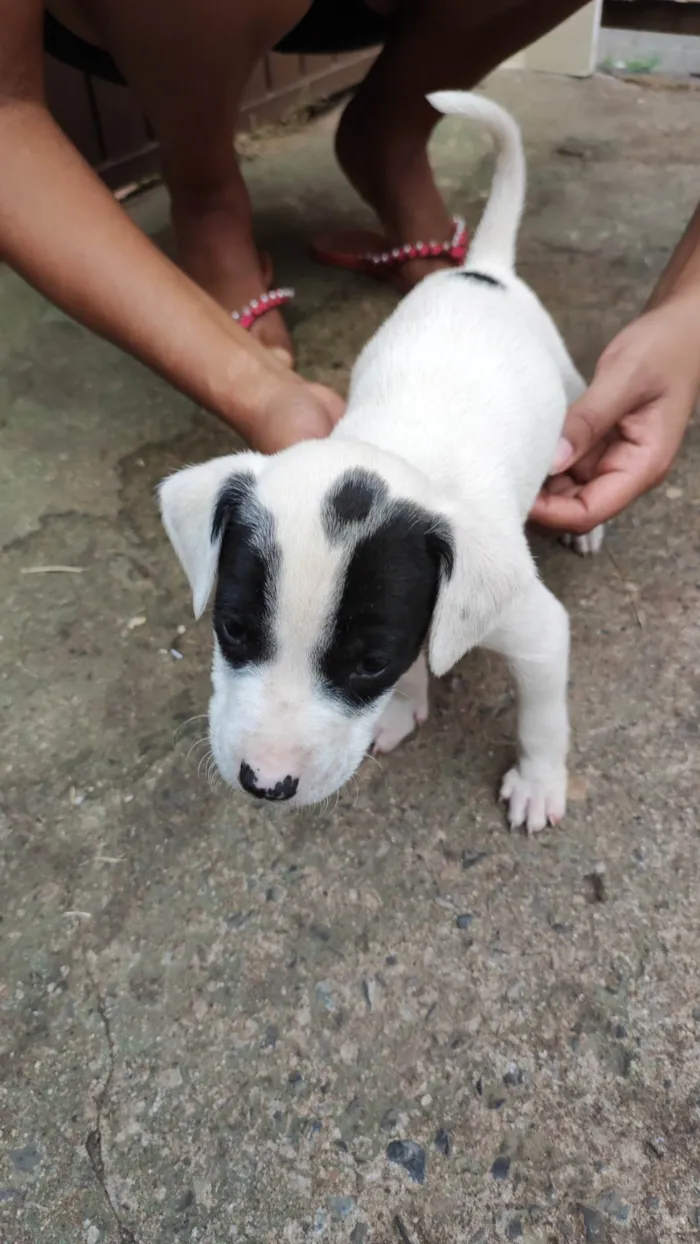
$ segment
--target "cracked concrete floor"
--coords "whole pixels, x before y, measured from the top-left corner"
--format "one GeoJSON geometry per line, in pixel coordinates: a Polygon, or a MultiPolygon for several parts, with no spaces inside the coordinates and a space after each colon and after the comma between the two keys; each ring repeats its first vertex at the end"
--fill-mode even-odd
{"type": "MultiPolygon", "coordinates": [[[[565,826],[534,841],[507,834],[493,791],[510,754],[513,717],[508,685],[499,663],[476,654],[436,687],[429,725],[383,766],[361,771],[358,791],[325,816],[287,816],[210,789],[199,766],[210,644],[206,625],[191,625],[187,590],[159,525],[151,490],[169,469],[231,448],[231,434],[136,365],[68,321],[6,271],[0,277],[2,460],[2,782],[0,1238],[10,1244],[200,1244],[347,1241],[357,1244],[578,1244],[583,1241],[693,1241],[700,1230],[700,1089],[698,663],[700,439],[693,428],[673,479],[616,523],[602,559],[585,564],[545,540],[537,544],[544,576],[573,613],[573,796],[565,826]]],[[[547,300],[584,369],[620,324],[634,314],[696,201],[699,94],[599,79],[582,83],[502,73],[492,90],[522,118],[530,162],[529,208],[522,235],[522,271],[547,300]]],[[[363,218],[332,166],[329,117],[300,133],[269,138],[246,167],[279,277],[299,288],[293,323],[303,369],[341,387],[358,348],[393,303],[391,293],[357,278],[310,267],[302,243],[313,227],[363,218]]],[[[443,125],[434,152],[444,192],[474,220],[491,170],[485,143],[458,123],[443,125]]],[[[164,197],[157,191],[133,209],[151,229],[163,228],[164,197]]]]}

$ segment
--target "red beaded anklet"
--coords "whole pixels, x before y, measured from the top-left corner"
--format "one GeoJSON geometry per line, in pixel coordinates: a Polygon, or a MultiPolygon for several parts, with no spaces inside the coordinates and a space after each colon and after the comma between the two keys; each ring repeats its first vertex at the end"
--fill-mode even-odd
{"type": "Polygon", "coordinates": [[[259,318],[268,312],[290,302],[294,297],[295,290],[288,287],[280,287],[264,294],[258,299],[254,299],[240,310],[231,313],[232,318],[245,329],[249,329],[259,318]]]}
{"type": "Polygon", "coordinates": [[[451,239],[442,243],[433,241],[426,243],[419,241],[413,244],[407,244],[382,253],[366,252],[361,258],[369,265],[389,268],[399,266],[418,258],[446,257],[461,263],[467,254],[468,237],[465,219],[456,216],[453,221],[454,230],[451,239]]]}

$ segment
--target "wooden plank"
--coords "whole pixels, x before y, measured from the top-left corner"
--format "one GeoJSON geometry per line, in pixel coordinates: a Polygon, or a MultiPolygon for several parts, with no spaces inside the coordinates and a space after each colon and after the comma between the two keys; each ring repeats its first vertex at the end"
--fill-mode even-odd
{"type": "Polygon", "coordinates": [[[269,78],[269,92],[278,95],[298,83],[304,76],[299,57],[292,54],[273,53],[267,55],[265,59],[268,68],[269,78]]]}
{"type": "Polygon", "coordinates": [[[315,68],[314,62],[325,58],[308,57],[304,60],[311,71],[293,80],[285,87],[253,103],[245,103],[241,109],[241,122],[249,127],[278,120],[296,107],[318,101],[356,85],[362,80],[377,55],[377,48],[348,57],[339,58],[332,63],[330,69],[326,66],[315,68]]]}
{"type": "Polygon", "coordinates": [[[107,161],[99,165],[96,170],[107,186],[112,190],[117,190],[131,183],[137,183],[142,180],[150,177],[159,172],[160,164],[160,152],[158,144],[154,142],[149,142],[140,149],[107,161]]]}
{"type": "MultiPolygon", "coordinates": [[[[159,153],[152,131],[128,89],[86,78],[83,74],[46,57],[45,62],[47,101],[56,120],[110,188],[115,189],[149,176],[158,169],[159,153]]],[[[277,121],[296,107],[307,105],[351,87],[361,81],[377,54],[378,48],[336,57],[320,56],[297,57],[274,54],[256,67],[245,89],[240,112],[240,128],[277,121]],[[282,69],[281,61],[289,61],[289,67],[282,69]]]]}
{"type": "Polygon", "coordinates": [[[314,76],[319,72],[332,69],[337,63],[340,58],[336,55],[313,55],[308,54],[299,56],[300,68],[302,76],[314,76]]]}
{"type": "Polygon", "coordinates": [[[602,23],[604,27],[647,32],[693,35],[700,35],[700,4],[693,0],[604,0],[602,23]]]}

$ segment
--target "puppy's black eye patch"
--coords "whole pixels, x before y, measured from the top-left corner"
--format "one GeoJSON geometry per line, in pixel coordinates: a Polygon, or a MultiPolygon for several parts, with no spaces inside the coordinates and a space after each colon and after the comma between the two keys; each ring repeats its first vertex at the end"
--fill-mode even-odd
{"type": "Polygon", "coordinates": [[[386,499],[388,490],[385,482],[376,473],[356,467],[343,474],[336,482],[325,498],[322,511],[324,528],[328,537],[332,541],[340,539],[345,531],[353,525],[366,521],[376,506],[386,499]]]}
{"type": "Polygon", "coordinates": [[[460,269],[455,275],[460,277],[474,280],[505,291],[506,287],[502,282],[490,275],[476,270],[460,269]]]}
{"type": "Polygon", "coordinates": [[[387,692],[416,660],[428,630],[442,573],[451,573],[452,541],[446,526],[411,502],[392,503],[378,527],[357,541],[345,572],[329,633],[316,657],[320,680],[325,689],[351,709],[363,709],[387,692]]]}
{"type": "Polygon", "coordinates": [[[225,527],[228,521],[238,519],[246,503],[251,499],[255,484],[255,476],[249,471],[232,475],[220,492],[213,514],[211,538],[213,542],[218,539],[225,527]]]}
{"type": "Polygon", "coordinates": [[[273,516],[259,503],[254,494],[255,481],[252,475],[243,473],[229,481],[221,493],[215,511],[212,527],[213,539],[221,534],[221,540],[213,619],[220,650],[229,665],[237,669],[271,659],[274,654],[273,619],[279,574],[280,552],[275,536],[273,516]]]}

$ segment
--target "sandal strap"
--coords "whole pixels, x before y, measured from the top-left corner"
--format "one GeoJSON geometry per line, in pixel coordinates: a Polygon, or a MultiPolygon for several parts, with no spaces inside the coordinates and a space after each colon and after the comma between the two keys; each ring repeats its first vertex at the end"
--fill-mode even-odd
{"type": "Polygon", "coordinates": [[[418,258],[447,257],[459,262],[463,261],[467,253],[468,237],[465,219],[456,216],[453,221],[453,233],[450,239],[442,243],[432,241],[428,243],[418,242],[405,244],[382,253],[374,252],[366,252],[362,258],[370,268],[399,266],[418,258]]]}
{"type": "Polygon", "coordinates": [[[295,297],[295,290],[289,287],[280,287],[264,293],[259,299],[254,299],[242,308],[231,313],[231,317],[245,329],[249,329],[259,318],[268,312],[290,302],[295,297]]]}

